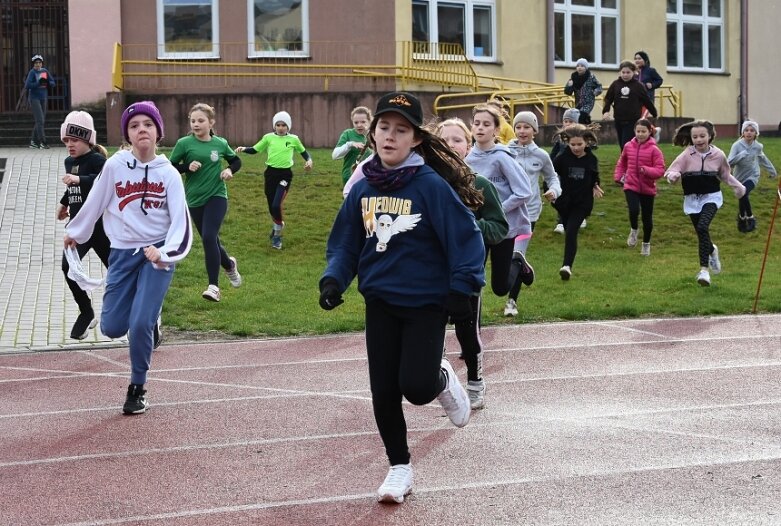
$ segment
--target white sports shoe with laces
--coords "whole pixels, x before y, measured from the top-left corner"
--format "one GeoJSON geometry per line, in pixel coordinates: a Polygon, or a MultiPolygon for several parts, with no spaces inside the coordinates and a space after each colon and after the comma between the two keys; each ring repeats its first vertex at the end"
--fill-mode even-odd
{"type": "Polygon", "coordinates": [[[215,302],[219,302],[221,298],[220,290],[217,286],[210,284],[207,288],[202,294],[202,298],[215,302]]]}
{"type": "Polygon", "coordinates": [[[708,286],[711,284],[710,277],[708,270],[703,269],[702,268],[697,275],[697,282],[702,286],[708,286]]]}
{"type": "Polygon", "coordinates": [[[470,403],[469,398],[464,388],[460,383],[456,374],[452,366],[447,359],[443,358],[441,362],[441,366],[447,377],[447,382],[444,390],[439,394],[437,398],[452,423],[457,427],[463,427],[467,425],[470,417],[470,403]]]}
{"type": "Polygon", "coordinates": [[[227,276],[230,282],[232,287],[237,288],[242,284],[242,278],[238,271],[238,268],[236,258],[231,256],[229,258],[232,263],[232,268],[229,270],[225,270],[227,276]]]}
{"type": "Polygon", "coordinates": [[[412,490],[413,480],[413,470],[411,464],[398,464],[391,467],[384,481],[377,491],[378,499],[379,502],[395,503],[402,503],[406,495],[410,494],[412,490]]]}
{"type": "Polygon", "coordinates": [[[504,310],[504,316],[518,316],[518,311],[516,301],[510,298],[509,298],[506,303],[504,310]]]}
{"type": "Polygon", "coordinates": [[[721,265],[718,248],[714,243],[713,245],[713,249],[710,255],[709,254],[709,259],[708,264],[711,270],[715,274],[719,274],[722,268],[721,265]]]}

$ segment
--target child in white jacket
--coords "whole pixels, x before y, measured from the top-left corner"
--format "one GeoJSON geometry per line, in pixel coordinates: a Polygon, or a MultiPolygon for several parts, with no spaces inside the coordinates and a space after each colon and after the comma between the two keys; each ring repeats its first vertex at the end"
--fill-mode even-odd
{"type": "Polygon", "coordinates": [[[163,123],[158,108],[149,100],[130,105],[123,113],[121,123],[124,137],[133,149],[119,151],[108,160],[79,213],[67,226],[64,242],[66,248],[88,240],[98,219],[103,216],[103,225],[111,245],[101,318],[101,330],[107,337],[116,338],[128,334],[131,377],[123,410],[125,414],[143,414],[148,406],[144,388],[153,350],[159,343],[159,316],[163,301],[173,277],[175,264],[188,254],[192,241],[191,224],[181,176],[165,156],[156,154],[156,144],[163,135],[163,123]]]}

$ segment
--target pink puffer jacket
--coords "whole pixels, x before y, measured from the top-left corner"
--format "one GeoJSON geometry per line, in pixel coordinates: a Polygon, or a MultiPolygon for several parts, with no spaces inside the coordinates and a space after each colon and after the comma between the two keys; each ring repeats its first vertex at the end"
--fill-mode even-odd
{"type": "Polygon", "coordinates": [[[615,182],[623,182],[624,190],[631,190],[640,194],[655,196],[657,192],[656,181],[664,175],[665,167],[663,154],[652,137],[640,145],[635,138],[625,144],[615,168],[614,177],[615,182]]]}

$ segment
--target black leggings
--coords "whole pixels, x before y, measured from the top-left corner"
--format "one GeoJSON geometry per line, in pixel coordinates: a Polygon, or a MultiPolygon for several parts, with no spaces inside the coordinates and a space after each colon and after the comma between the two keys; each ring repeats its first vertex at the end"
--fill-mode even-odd
{"type": "Polygon", "coordinates": [[[468,381],[478,381],[482,379],[482,342],[480,337],[481,327],[481,295],[471,296],[470,301],[472,308],[472,316],[469,320],[457,321],[454,322],[455,333],[458,341],[461,348],[467,370],[468,381]]]}
{"type": "Polygon", "coordinates": [[[202,239],[205,263],[209,284],[218,286],[219,270],[220,266],[227,270],[231,268],[232,264],[226,251],[219,238],[219,232],[228,208],[228,201],[223,197],[213,196],[203,206],[190,208],[190,213],[196,228],[202,239]]]}
{"type": "Polygon", "coordinates": [[[621,121],[615,120],[614,125],[616,130],[618,142],[621,149],[623,149],[624,145],[631,140],[634,136],[634,129],[636,120],[634,121],[621,121]]]}
{"type": "Polygon", "coordinates": [[[709,226],[715,216],[718,209],[715,203],[706,203],[702,208],[700,213],[689,215],[698,237],[699,251],[699,259],[701,267],[708,267],[709,256],[713,250],[713,245],[710,238],[709,231],[709,226]]]}
{"type": "Polygon", "coordinates": [[[435,399],[446,387],[446,377],[441,368],[447,316],[441,306],[414,308],[394,306],[380,300],[371,300],[366,303],[365,331],[370,382],[375,419],[391,465],[410,463],[410,455],[407,440],[407,428],[402,405],[402,396],[415,405],[424,405],[435,399]]]}
{"type": "Polygon", "coordinates": [[[269,212],[274,222],[280,226],[283,222],[283,203],[291,184],[293,175],[291,168],[281,169],[268,166],[264,173],[265,183],[264,188],[269,212]]]}
{"type": "Polygon", "coordinates": [[[745,217],[749,217],[753,216],[752,210],[749,198],[749,195],[752,189],[753,190],[755,186],[754,182],[750,181],[746,181],[744,184],[746,190],[744,196],[740,198],[738,203],[739,207],[739,214],[745,217]]]}
{"type": "Polygon", "coordinates": [[[565,231],[565,245],[563,262],[563,266],[573,267],[574,262],[577,251],[577,239],[582,221],[587,217],[587,213],[585,209],[580,207],[560,211],[563,226],[564,225],[565,231]]]}
{"type": "Polygon", "coordinates": [[[625,190],[625,196],[628,207],[630,226],[633,230],[638,230],[638,215],[642,212],[643,236],[643,243],[650,243],[653,226],[653,218],[654,196],[641,194],[631,190],[625,190]]]}
{"type": "Polygon", "coordinates": [[[509,281],[510,271],[514,246],[515,238],[507,238],[495,245],[486,246],[486,261],[490,256],[491,266],[491,287],[494,294],[501,297],[507,295],[512,285],[509,281]]]}
{"type": "MultiPolygon", "coordinates": [[[[105,233],[101,219],[95,225],[93,233],[89,240],[82,244],[77,244],[77,253],[82,260],[89,250],[92,249],[107,269],[109,265],[110,242],[105,233]]],[[[69,270],[69,266],[63,253],[62,262],[62,270],[65,275],[66,282],[79,308],[80,313],[87,314],[94,314],[90,297],[76,282],[68,278],[67,274],[69,270]]]]}

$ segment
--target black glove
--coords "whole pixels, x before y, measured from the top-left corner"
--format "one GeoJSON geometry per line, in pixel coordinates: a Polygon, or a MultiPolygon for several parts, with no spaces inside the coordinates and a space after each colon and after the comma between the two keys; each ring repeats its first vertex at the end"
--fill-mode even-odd
{"type": "Polygon", "coordinates": [[[460,292],[450,291],[446,300],[445,307],[446,312],[454,322],[471,319],[473,313],[470,298],[471,297],[460,292]]]}
{"type": "Polygon", "coordinates": [[[333,278],[327,278],[320,283],[320,293],[319,304],[322,309],[327,310],[331,310],[342,304],[344,302],[339,291],[337,283],[333,278]]]}

